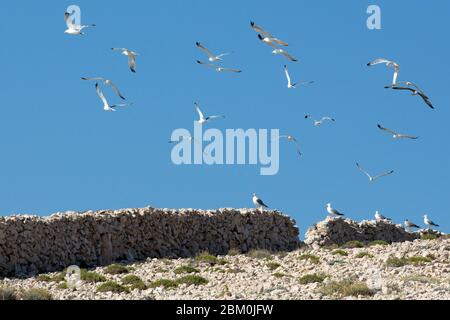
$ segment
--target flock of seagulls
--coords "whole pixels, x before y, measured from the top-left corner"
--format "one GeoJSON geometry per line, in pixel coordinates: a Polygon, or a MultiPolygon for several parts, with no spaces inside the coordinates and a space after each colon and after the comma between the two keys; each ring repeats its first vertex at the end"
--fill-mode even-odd
{"type": "MultiPolygon", "coordinates": [[[[385,88],[399,91],[409,91],[414,96],[420,96],[430,109],[435,109],[430,99],[420,87],[409,81],[398,81],[400,70],[400,66],[397,62],[382,58],[367,63],[368,67],[383,64],[387,67],[393,69],[393,73],[392,84],[384,86],[385,88]]],[[[252,21],[250,24],[251,28],[256,32],[259,40],[272,48],[272,54],[277,55],[281,55],[291,62],[299,62],[296,58],[284,49],[289,46],[288,43],[274,36],[261,27],[257,25],[252,21]]],[[[101,77],[82,77],[81,79],[85,81],[95,81],[95,89],[98,96],[102,102],[104,111],[114,111],[118,108],[130,106],[133,103],[110,104],[104,94],[100,87],[100,83],[107,87],[111,87],[116,96],[122,100],[126,100],[119,89],[112,80],[101,77]]],[[[230,52],[215,54],[200,42],[196,42],[196,47],[204,53],[208,57],[206,62],[200,60],[196,60],[197,63],[221,73],[225,72],[242,73],[241,69],[224,67],[221,64],[226,56],[233,54],[230,52]]],[[[70,12],[64,12],[64,18],[67,28],[64,33],[71,35],[84,35],[83,30],[97,26],[94,24],[90,24],[86,25],[76,24],[70,12]]],[[[127,48],[112,48],[111,51],[118,52],[128,57],[128,66],[132,73],[136,73],[136,58],[139,54],[127,48]]],[[[214,120],[226,118],[222,115],[205,116],[198,103],[195,103],[195,108],[199,116],[198,123],[202,125],[214,120]]],[[[378,124],[377,128],[392,135],[393,139],[408,139],[415,140],[419,137],[407,134],[402,134],[378,124]]],[[[306,85],[314,83],[314,81],[293,82],[287,66],[288,65],[284,65],[284,71],[287,81],[287,89],[294,89],[300,85],[306,85]]],[[[357,169],[367,176],[371,183],[379,179],[394,174],[393,170],[385,172],[375,176],[370,175],[359,163],[356,163],[357,169]]],[[[293,135],[280,135],[279,139],[285,139],[289,142],[295,144],[297,153],[300,157],[302,155],[298,141],[293,135]]],[[[257,209],[262,211],[268,207],[254,192],[252,200],[257,209]]],[[[339,218],[344,216],[344,214],[332,207],[331,203],[328,203],[325,208],[330,216],[339,218]]],[[[327,122],[336,122],[334,118],[327,116],[313,121],[314,126],[318,127],[327,122]]],[[[440,226],[430,220],[426,214],[424,217],[424,224],[431,228],[440,226]]],[[[375,216],[376,221],[391,221],[391,219],[384,216],[377,210],[375,216]]],[[[415,223],[405,220],[404,224],[406,229],[409,230],[420,227],[415,223]]],[[[202,143],[189,136],[182,136],[181,140],[187,140],[191,142],[202,143]]],[[[313,115],[306,115],[304,119],[312,119],[313,115]]],[[[168,141],[172,144],[178,143],[180,141],[168,141]]]]}

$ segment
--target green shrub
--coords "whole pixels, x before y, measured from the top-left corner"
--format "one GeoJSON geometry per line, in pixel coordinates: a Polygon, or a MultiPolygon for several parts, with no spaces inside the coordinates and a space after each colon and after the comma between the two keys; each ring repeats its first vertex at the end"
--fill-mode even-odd
{"type": "Polygon", "coordinates": [[[272,270],[275,270],[281,266],[281,264],[275,262],[271,262],[267,264],[267,266],[270,270],[274,271],[272,270]]]}
{"type": "Polygon", "coordinates": [[[65,290],[69,289],[69,287],[67,283],[68,282],[61,282],[63,283],[59,283],[57,287],[57,288],[61,290],[65,290]]]}
{"type": "Polygon", "coordinates": [[[16,293],[14,289],[6,287],[0,287],[0,300],[4,301],[7,300],[17,300],[18,298],[16,293]]]}
{"type": "Polygon", "coordinates": [[[326,284],[319,289],[319,292],[327,296],[332,296],[347,297],[351,296],[355,297],[362,296],[374,296],[374,291],[369,288],[365,283],[361,282],[356,282],[349,280],[344,280],[342,281],[334,281],[326,284]]]}
{"type": "Polygon", "coordinates": [[[320,262],[320,258],[318,256],[310,254],[301,254],[298,259],[303,261],[304,260],[310,261],[311,263],[315,264],[319,264],[320,262]]]}
{"type": "Polygon", "coordinates": [[[348,255],[347,251],[339,249],[335,250],[331,253],[334,255],[347,256],[348,256],[348,255]]]}
{"type": "Polygon", "coordinates": [[[298,279],[299,283],[303,285],[313,283],[321,283],[325,280],[326,276],[323,274],[309,274],[303,276],[298,279]]]}
{"type": "Polygon", "coordinates": [[[48,290],[37,288],[32,288],[22,293],[21,298],[24,300],[51,300],[53,299],[51,294],[50,294],[48,290]]]}
{"type": "Polygon", "coordinates": [[[439,236],[435,234],[422,234],[421,239],[422,240],[435,240],[439,238],[439,236]]]}
{"type": "Polygon", "coordinates": [[[103,283],[97,287],[97,292],[104,292],[123,293],[123,292],[128,293],[129,291],[129,289],[121,285],[116,282],[112,281],[108,281],[103,283]]]}
{"type": "Polygon", "coordinates": [[[367,245],[370,246],[375,246],[379,245],[381,246],[385,246],[389,245],[389,243],[383,240],[376,240],[371,242],[367,245]]]}
{"type": "Polygon", "coordinates": [[[355,257],[359,259],[362,258],[366,257],[371,258],[373,258],[373,255],[367,252],[362,252],[358,253],[355,257]]]}
{"type": "Polygon", "coordinates": [[[181,266],[175,269],[174,272],[176,274],[194,273],[198,273],[201,272],[197,269],[191,266],[185,265],[187,266],[181,266]]]}
{"type": "Polygon", "coordinates": [[[200,276],[196,275],[189,275],[185,276],[176,280],[177,283],[179,284],[196,285],[200,285],[207,284],[208,282],[208,280],[200,276]]]}
{"type": "Polygon", "coordinates": [[[267,250],[252,250],[247,253],[247,256],[256,259],[266,259],[270,260],[274,258],[273,257],[272,253],[267,250]]]}
{"type": "Polygon", "coordinates": [[[149,287],[152,288],[160,287],[164,287],[166,289],[172,289],[177,287],[178,286],[178,282],[168,279],[160,279],[151,283],[149,287]]]}
{"type": "Polygon", "coordinates": [[[283,278],[285,275],[283,273],[277,272],[272,275],[276,278],[283,278]]]}
{"type": "Polygon", "coordinates": [[[236,256],[241,254],[240,250],[236,248],[231,248],[228,253],[229,256],[236,256]]]}
{"type": "Polygon", "coordinates": [[[130,272],[130,269],[127,267],[123,265],[119,264],[112,264],[107,267],[106,268],[105,272],[109,274],[115,275],[122,274],[126,274],[130,272]]]}
{"type": "Polygon", "coordinates": [[[141,290],[146,290],[147,288],[147,286],[142,279],[135,275],[127,275],[121,280],[122,284],[127,286],[132,290],[136,290],[134,289],[141,290]]]}
{"type": "Polygon", "coordinates": [[[399,258],[391,256],[391,257],[388,258],[385,263],[387,265],[385,266],[394,267],[401,267],[407,265],[408,263],[407,259],[403,258],[399,258]]]}
{"type": "Polygon", "coordinates": [[[211,254],[208,252],[204,251],[204,252],[199,253],[195,258],[196,261],[210,264],[211,265],[222,264],[226,264],[226,261],[219,259],[215,256],[211,254]]]}
{"type": "Polygon", "coordinates": [[[81,280],[86,282],[89,283],[96,283],[103,282],[107,281],[107,278],[100,274],[95,272],[90,272],[84,269],[82,269],[81,272],[81,280]]]}
{"type": "Polygon", "coordinates": [[[416,265],[421,265],[432,262],[432,260],[430,257],[416,256],[412,256],[414,257],[409,257],[407,260],[409,264],[416,265]]]}
{"type": "Polygon", "coordinates": [[[353,240],[355,241],[350,241],[346,243],[341,246],[343,248],[349,248],[347,249],[354,248],[363,248],[365,246],[361,241],[353,240]]]}
{"type": "Polygon", "coordinates": [[[38,281],[45,282],[55,282],[57,283],[65,281],[66,271],[64,271],[62,272],[57,274],[53,276],[48,275],[44,274],[38,276],[37,279],[38,281]]]}

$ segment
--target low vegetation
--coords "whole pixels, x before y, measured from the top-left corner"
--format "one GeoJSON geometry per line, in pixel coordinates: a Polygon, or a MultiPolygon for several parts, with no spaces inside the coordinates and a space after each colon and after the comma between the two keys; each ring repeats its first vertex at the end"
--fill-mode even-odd
{"type": "Polygon", "coordinates": [[[414,256],[408,258],[404,257],[400,258],[391,256],[387,260],[385,264],[390,267],[400,267],[408,265],[413,265],[417,266],[426,264],[432,262],[432,257],[414,256]]]}
{"type": "Polygon", "coordinates": [[[126,286],[131,290],[146,290],[147,288],[147,286],[141,278],[135,275],[127,275],[121,280],[122,284],[126,286]]]}
{"type": "Polygon", "coordinates": [[[105,272],[112,275],[125,274],[129,273],[130,271],[131,270],[127,267],[123,265],[119,264],[112,264],[107,267],[106,266],[105,272]]]}
{"type": "Polygon", "coordinates": [[[101,284],[97,287],[97,292],[104,292],[123,293],[129,293],[130,291],[129,289],[122,285],[116,282],[112,281],[108,281],[101,284]]]}
{"type": "Polygon", "coordinates": [[[375,257],[371,254],[367,252],[363,251],[364,252],[358,252],[360,253],[356,254],[355,258],[359,259],[367,257],[367,258],[371,258],[375,257]]]}
{"type": "Polygon", "coordinates": [[[319,264],[320,262],[320,258],[318,256],[310,254],[306,253],[308,254],[303,254],[299,256],[299,260],[304,260],[309,261],[314,264],[319,264]]]}
{"type": "Polygon", "coordinates": [[[277,272],[272,275],[276,278],[282,278],[286,275],[283,273],[277,272]]]}
{"type": "Polygon", "coordinates": [[[373,241],[369,243],[368,242],[368,246],[385,246],[389,245],[389,243],[383,240],[376,240],[374,241],[373,241]]]}
{"type": "Polygon", "coordinates": [[[188,275],[186,276],[185,276],[176,280],[177,285],[178,284],[197,285],[203,285],[208,283],[208,280],[200,276],[196,275],[188,275]]]}
{"type": "Polygon", "coordinates": [[[187,265],[183,266],[181,266],[175,269],[174,272],[176,274],[183,274],[198,273],[200,272],[197,268],[187,265]]]}
{"type": "Polygon", "coordinates": [[[226,261],[222,259],[220,259],[213,255],[208,252],[205,251],[200,253],[195,257],[195,260],[198,262],[207,263],[211,265],[222,264],[220,265],[226,264],[226,261]]]}
{"type": "Polygon", "coordinates": [[[151,288],[163,287],[165,289],[173,289],[177,287],[178,285],[178,283],[176,281],[168,279],[160,279],[151,283],[149,286],[151,288]]]}
{"type": "Polygon", "coordinates": [[[252,250],[247,253],[247,256],[256,259],[265,259],[272,260],[273,258],[273,254],[267,250],[252,250]]]}
{"type": "Polygon", "coordinates": [[[21,298],[24,300],[52,300],[53,298],[49,291],[45,289],[35,288],[33,288],[26,291],[25,291],[21,294],[21,298]]]}
{"type": "Polygon", "coordinates": [[[366,245],[360,241],[356,241],[357,240],[353,241],[350,241],[346,243],[341,246],[343,248],[349,248],[347,249],[354,248],[362,248],[366,245]]]}
{"type": "Polygon", "coordinates": [[[304,285],[312,283],[321,283],[325,280],[326,276],[327,275],[321,274],[310,274],[300,277],[298,280],[300,284],[304,285]]]}
{"type": "Polygon", "coordinates": [[[348,252],[344,250],[338,249],[336,251],[335,249],[332,253],[333,255],[348,256],[348,252]]]}
{"type": "Polygon", "coordinates": [[[279,268],[280,266],[281,268],[281,264],[274,262],[269,262],[267,265],[268,268],[273,271],[279,268]]]}
{"type": "Polygon", "coordinates": [[[81,280],[86,282],[89,283],[96,283],[103,282],[107,281],[107,278],[104,276],[100,274],[95,272],[91,272],[84,269],[82,269],[81,272],[81,280]]]}
{"type": "Polygon", "coordinates": [[[365,283],[361,282],[357,282],[350,280],[344,280],[342,281],[334,281],[326,284],[322,286],[319,290],[319,292],[327,296],[349,297],[351,296],[353,297],[364,296],[366,297],[374,295],[374,291],[369,288],[365,283]]]}
{"type": "Polygon", "coordinates": [[[17,300],[18,298],[17,294],[14,289],[7,287],[0,287],[0,300],[4,300],[2,301],[9,300],[17,300]]]}

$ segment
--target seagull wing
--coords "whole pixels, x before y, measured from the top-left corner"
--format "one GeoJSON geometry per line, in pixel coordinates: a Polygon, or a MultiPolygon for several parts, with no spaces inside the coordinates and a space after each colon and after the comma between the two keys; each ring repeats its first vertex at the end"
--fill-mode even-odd
{"type": "Polygon", "coordinates": [[[126,48],[111,48],[112,51],[119,51],[123,52],[126,51],[130,51],[126,48]]]}
{"type": "Polygon", "coordinates": [[[394,86],[390,87],[394,90],[409,91],[414,93],[418,91],[417,90],[407,87],[394,86]]]}
{"type": "Polygon", "coordinates": [[[214,56],[210,50],[209,50],[204,46],[200,43],[198,42],[196,42],[196,46],[201,50],[205,52],[210,58],[215,58],[215,54],[214,56]]]}
{"type": "Polygon", "coordinates": [[[371,66],[379,64],[386,64],[392,62],[388,60],[383,58],[377,58],[379,59],[375,59],[375,60],[368,63],[367,66],[371,66]]]}
{"type": "Polygon", "coordinates": [[[200,109],[199,105],[197,104],[199,103],[195,103],[195,107],[199,115],[200,119],[200,120],[205,119],[205,117],[201,110],[200,109]]]}
{"type": "Polygon", "coordinates": [[[277,38],[271,38],[271,42],[272,41],[280,45],[284,46],[288,46],[288,43],[285,42],[277,38]]]}
{"type": "Polygon", "coordinates": [[[290,87],[291,83],[291,80],[287,66],[285,64],[284,69],[284,70],[287,80],[288,80],[288,84],[290,87]]]}
{"type": "Polygon", "coordinates": [[[410,135],[399,134],[398,137],[398,138],[403,139],[410,139],[415,140],[419,139],[419,137],[410,135]]]}
{"type": "Polygon", "coordinates": [[[383,127],[382,126],[378,124],[377,127],[381,130],[385,131],[394,135],[398,135],[397,132],[394,131],[390,129],[383,127]]]}
{"type": "Polygon", "coordinates": [[[258,198],[259,199],[256,199],[257,204],[266,208],[268,208],[268,207],[262,200],[258,198]]]}
{"type": "Polygon", "coordinates": [[[396,85],[397,84],[397,80],[399,75],[400,69],[400,68],[398,65],[394,67],[395,71],[394,72],[392,85],[396,85]]]}
{"type": "Polygon", "coordinates": [[[362,172],[370,179],[372,179],[372,177],[369,173],[365,171],[359,163],[356,163],[358,169],[362,172]]]}
{"type": "Polygon", "coordinates": [[[228,72],[241,73],[242,71],[242,70],[230,68],[220,68],[222,72],[223,71],[228,72]]]}
{"type": "Polygon", "coordinates": [[[431,109],[434,109],[434,107],[432,103],[428,97],[422,92],[418,92],[419,95],[424,101],[431,109]]]}
{"type": "Polygon", "coordinates": [[[97,82],[95,86],[96,88],[96,92],[99,97],[102,101],[105,106],[108,106],[109,104],[100,88],[98,83],[97,82]]]}
{"type": "Polygon", "coordinates": [[[375,180],[376,180],[383,177],[393,174],[394,172],[392,169],[391,171],[383,173],[373,178],[375,180]]]}
{"type": "Polygon", "coordinates": [[[136,55],[130,52],[129,51],[128,58],[128,64],[130,68],[130,70],[134,73],[136,73],[136,55]]]}
{"type": "Polygon", "coordinates": [[[223,115],[212,115],[214,116],[209,116],[205,119],[208,120],[212,120],[221,118],[225,118],[225,116],[223,115]]]}
{"type": "Polygon", "coordinates": [[[91,81],[103,81],[106,79],[102,77],[81,77],[82,80],[91,81]]]}
{"type": "Polygon", "coordinates": [[[280,52],[288,59],[291,61],[295,62],[299,61],[298,60],[285,51],[280,52]]]}
{"type": "Polygon", "coordinates": [[[263,28],[257,25],[253,22],[250,23],[250,24],[253,29],[254,30],[258,33],[260,33],[266,36],[267,37],[272,37],[270,33],[266,32],[263,28]]]}
{"type": "Polygon", "coordinates": [[[66,12],[64,14],[64,19],[66,23],[68,29],[74,29],[75,27],[73,20],[70,13],[66,12]]]}
{"type": "Polygon", "coordinates": [[[326,121],[330,121],[334,122],[336,120],[330,117],[324,117],[320,120],[321,122],[326,121]]]}
{"type": "Polygon", "coordinates": [[[109,84],[113,90],[116,94],[116,95],[120,97],[121,99],[126,100],[126,98],[122,96],[117,86],[111,81],[109,81],[109,84]]]}
{"type": "Polygon", "coordinates": [[[216,68],[216,66],[212,64],[203,62],[199,60],[196,60],[197,63],[201,65],[204,65],[211,68],[216,68]]]}

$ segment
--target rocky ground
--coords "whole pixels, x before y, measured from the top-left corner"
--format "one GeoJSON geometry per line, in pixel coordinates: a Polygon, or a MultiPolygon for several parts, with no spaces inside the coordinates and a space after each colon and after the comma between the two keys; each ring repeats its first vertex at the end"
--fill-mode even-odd
{"type": "Polygon", "coordinates": [[[25,297],[29,299],[50,298],[47,293],[54,299],[196,299],[338,299],[450,299],[450,239],[439,240],[420,240],[389,245],[375,245],[356,248],[348,248],[362,245],[358,243],[349,244],[344,248],[320,248],[304,247],[291,253],[271,253],[264,251],[254,251],[244,255],[233,252],[226,256],[215,257],[205,254],[189,259],[149,259],[143,262],[99,268],[85,272],[76,289],[68,288],[63,274],[51,274],[25,279],[0,279],[1,295],[5,296],[5,291],[20,299],[25,297]],[[45,290],[30,292],[31,288],[40,288],[45,290]]]}

